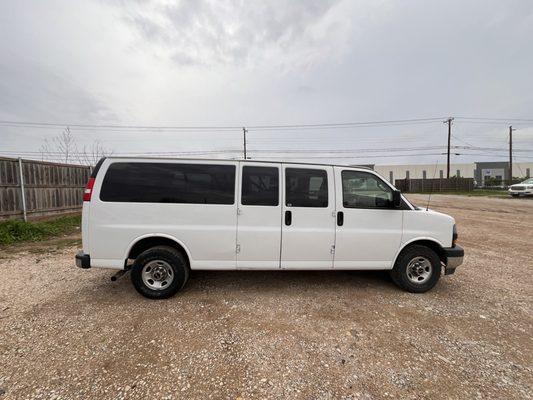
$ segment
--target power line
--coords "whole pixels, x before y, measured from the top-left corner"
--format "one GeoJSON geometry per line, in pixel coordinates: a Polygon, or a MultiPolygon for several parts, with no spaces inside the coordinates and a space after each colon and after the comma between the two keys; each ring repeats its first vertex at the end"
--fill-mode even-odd
{"type": "MultiPolygon", "coordinates": [[[[241,130],[243,126],[153,126],[131,125],[92,124],[68,123],[56,123],[44,122],[22,121],[0,120],[0,125],[12,127],[54,128],[63,128],[66,126],[77,129],[105,129],[134,130],[187,130],[191,131],[200,130],[241,130]]],[[[425,118],[373,121],[346,122],[338,123],[302,124],[272,125],[250,125],[245,127],[248,129],[255,129],[259,130],[266,129],[286,129],[325,128],[335,128],[372,125],[399,124],[405,123],[434,122],[443,119],[442,118],[425,118]]]]}
{"type": "MultiPolygon", "coordinates": [[[[370,154],[367,155],[347,155],[339,156],[341,155],[327,156],[329,155],[317,156],[314,155],[310,156],[278,156],[274,155],[270,156],[262,156],[262,158],[256,157],[248,157],[249,160],[260,159],[362,159],[382,158],[397,157],[409,157],[413,154],[393,154],[389,155],[377,154],[378,155],[370,154]]],[[[441,155],[445,153],[422,153],[418,156],[435,155],[441,155]]]]}
{"type": "MultiPolygon", "coordinates": [[[[116,155],[139,154],[186,154],[223,153],[240,152],[240,149],[222,149],[220,150],[201,150],[179,151],[174,151],[170,152],[160,151],[134,152],[112,152],[116,155]]],[[[46,154],[52,154],[50,155],[59,154],[64,154],[64,152],[58,151],[22,151],[10,150],[8,151],[0,151],[0,154],[39,154],[37,155],[46,154]]],[[[76,151],[72,154],[83,154],[83,152],[76,151]]]]}
{"type": "MultiPolygon", "coordinates": [[[[243,125],[215,125],[197,126],[175,125],[130,125],[108,124],[89,124],[65,122],[58,123],[54,122],[21,121],[9,120],[0,120],[0,125],[19,127],[38,127],[63,128],[68,125],[71,128],[111,129],[132,130],[237,130],[241,130],[243,125]]],[[[340,122],[305,124],[275,124],[253,125],[247,125],[246,129],[279,129],[302,128],[329,128],[350,127],[364,125],[411,124],[426,122],[437,122],[446,118],[444,117],[431,117],[429,118],[415,118],[388,120],[355,121],[349,122],[340,122]]],[[[500,118],[478,117],[459,116],[453,118],[465,121],[480,121],[504,123],[513,122],[533,122],[533,119],[517,118],[500,118]]]]}
{"type": "Polygon", "coordinates": [[[478,120],[495,121],[516,122],[533,122],[533,119],[510,118],[497,118],[479,117],[475,117],[457,116],[456,119],[478,120]]]}
{"type": "Polygon", "coordinates": [[[323,129],[340,129],[347,128],[370,127],[402,126],[407,125],[411,126],[438,122],[442,118],[428,118],[426,119],[414,119],[400,120],[378,121],[357,122],[337,123],[313,124],[282,125],[271,125],[249,126],[248,129],[258,131],[264,131],[281,130],[285,131],[296,130],[323,129]]]}
{"type": "Polygon", "coordinates": [[[5,125],[13,127],[58,128],[63,128],[67,126],[71,128],[81,129],[85,128],[98,129],[110,129],[133,130],[192,130],[233,130],[242,129],[242,127],[232,126],[152,126],[130,125],[116,125],[94,124],[88,124],[56,123],[23,121],[12,121],[0,120],[0,125],[5,125]]]}
{"type": "MultiPolygon", "coordinates": [[[[202,126],[173,126],[155,125],[151,126],[135,125],[60,123],[25,121],[0,120],[0,127],[43,129],[54,130],[67,126],[78,132],[107,133],[147,134],[206,133],[226,133],[235,135],[242,131],[242,126],[224,125],[202,126]]],[[[430,118],[419,118],[388,120],[359,121],[351,122],[304,124],[249,125],[245,127],[246,131],[263,132],[278,132],[320,130],[327,131],[333,129],[367,128],[403,126],[413,126],[436,123],[442,121],[442,117],[434,117],[430,118]]],[[[460,116],[460,123],[473,124],[506,124],[510,121],[533,123],[533,119],[486,118],[460,116]]],[[[258,138],[251,141],[261,140],[258,138]]]]}
{"type": "MultiPolygon", "coordinates": [[[[248,157],[249,160],[265,160],[274,159],[295,160],[318,159],[326,160],[331,159],[340,159],[344,160],[359,159],[365,159],[370,161],[374,159],[401,157],[411,157],[413,154],[393,154],[389,155],[379,154],[367,154],[363,155],[355,155],[313,156],[270,156],[248,157]]],[[[37,155],[29,156],[26,159],[34,159],[46,161],[65,162],[65,157],[57,156],[47,156],[41,157],[37,155]]],[[[71,155],[68,160],[69,163],[77,163],[81,165],[84,164],[83,159],[76,155],[71,155]]],[[[441,153],[421,153],[417,156],[443,156],[448,153],[443,152],[441,153]]],[[[513,157],[515,161],[519,162],[533,159],[533,157],[527,156],[522,156],[519,158],[514,155],[513,157]]],[[[477,155],[484,155],[497,158],[507,158],[507,155],[499,155],[480,153],[477,155]]],[[[201,159],[205,158],[209,159],[214,155],[202,154],[195,157],[201,159]]],[[[240,158],[239,156],[233,157],[226,157],[215,157],[215,159],[226,159],[234,160],[240,158]]],[[[148,155],[141,153],[136,154],[131,154],[130,157],[142,157],[148,155]]],[[[455,153],[453,154],[457,156],[465,156],[471,154],[455,153]]],[[[161,158],[176,158],[171,155],[166,154],[161,158]]]]}
{"type": "Polygon", "coordinates": [[[474,145],[456,136],[452,134],[452,137],[457,140],[463,143],[464,143],[469,146],[475,147],[474,145]]]}
{"type": "MultiPolygon", "coordinates": [[[[479,120],[481,121],[467,120],[460,120],[458,121],[462,124],[467,124],[486,125],[499,125],[497,126],[505,125],[509,125],[509,121],[485,121],[479,120]]],[[[526,122],[527,125],[533,124],[533,122],[526,122]]]]}
{"type": "Polygon", "coordinates": [[[407,151],[416,151],[435,150],[442,149],[444,146],[426,146],[422,147],[414,147],[380,148],[372,148],[350,149],[253,149],[249,151],[258,152],[281,153],[338,153],[346,153],[369,152],[384,152],[407,151]]]}
{"type": "MultiPolygon", "coordinates": [[[[452,148],[459,149],[473,150],[494,151],[508,151],[502,148],[484,147],[480,147],[472,145],[468,145],[470,146],[452,146],[452,148]]],[[[533,149],[516,149],[512,151],[515,152],[533,152],[533,149]]]]}
{"type": "MultiPolygon", "coordinates": [[[[355,153],[375,152],[380,153],[387,152],[408,151],[410,152],[445,149],[445,146],[422,146],[418,147],[401,147],[379,148],[340,149],[247,149],[254,153],[268,153],[297,154],[301,153],[306,154],[337,154],[346,153],[350,154],[355,153]]],[[[113,152],[114,155],[128,155],[132,154],[159,155],[204,154],[241,153],[242,149],[220,149],[218,150],[197,150],[175,151],[152,151],[136,152],[132,151],[120,152],[113,152]]],[[[506,150],[501,148],[475,146],[452,135],[456,139],[468,144],[468,146],[451,146],[451,149],[457,150],[499,152],[506,152],[506,150]]],[[[40,151],[19,150],[0,150],[0,154],[37,155],[62,155],[64,152],[56,151],[48,151],[44,152],[40,151]]],[[[533,152],[533,149],[515,149],[514,152],[525,152],[523,153],[533,152]]],[[[83,154],[83,152],[78,152],[77,153],[83,154]]]]}

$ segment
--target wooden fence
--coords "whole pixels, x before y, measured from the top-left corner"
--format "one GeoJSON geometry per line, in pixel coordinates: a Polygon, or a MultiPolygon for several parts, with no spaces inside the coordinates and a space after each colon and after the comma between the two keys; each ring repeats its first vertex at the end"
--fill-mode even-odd
{"type": "Polygon", "coordinates": [[[34,217],[52,214],[73,212],[79,210],[82,204],[83,189],[90,175],[90,167],[84,166],[7,158],[0,157],[0,219],[34,217]]]}
{"type": "Polygon", "coordinates": [[[395,180],[395,187],[403,192],[445,192],[456,191],[460,192],[469,191],[473,191],[474,187],[474,178],[451,178],[449,179],[407,179],[395,180]]]}

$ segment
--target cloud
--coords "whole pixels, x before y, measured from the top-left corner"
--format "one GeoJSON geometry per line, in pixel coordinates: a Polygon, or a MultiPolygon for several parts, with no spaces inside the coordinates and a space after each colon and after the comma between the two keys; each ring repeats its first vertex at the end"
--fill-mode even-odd
{"type": "Polygon", "coordinates": [[[200,0],[169,3],[154,1],[132,8],[122,8],[123,17],[141,36],[145,40],[158,47],[159,53],[164,54],[179,65],[213,66],[219,64],[240,65],[238,64],[253,65],[267,61],[275,64],[277,59],[269,56],[279,54],[292,55],[291,60],[309,60],[309,55],[321,53],[322,58],[328,50],[327,35],[322,34],[329,12],[342,2],[336,0],[278,1],[217,1],[200,0]]]}
{"type": "Polygon", "coordinates": [[[42,65],[37,64],[27,59],[19,59],[15,62],[13,54],[8,64],[5,59],[0,62],[0,108],[0,114],[3,119],[12,119],[77,121],[82,120],[97,122],[105,121],[110,122],[118,120],[116,114],[96,96],[74,82],[64,73],[60,75],[42,65]]]}

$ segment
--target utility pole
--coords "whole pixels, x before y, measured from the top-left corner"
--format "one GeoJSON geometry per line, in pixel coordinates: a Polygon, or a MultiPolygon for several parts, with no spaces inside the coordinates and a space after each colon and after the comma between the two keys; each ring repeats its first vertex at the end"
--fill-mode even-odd
{"type": "Polygon", "coordinates": [[[512,175],[513,177],[512,170],[512,133],[513,129],[512,126],[513,125],[509,126],[509,168],[508,185],[511,186],[512,184],[512,175]]]}
{"type": "Polygon", "coordinates": [[[447,152],[447,179],[451,178],[450,177],[450,158],[451,138],[451,128],[452,122],[455,118],[449,117],[450,118],[443,122],[448,124],[448,133],[447,152]]]}
{"type": "Polygon", "coordinates": [[[247,129],[244,126],[243,129],[243,150],[244,158],[246,161],[247,157],[246,138],[247,129]]]}

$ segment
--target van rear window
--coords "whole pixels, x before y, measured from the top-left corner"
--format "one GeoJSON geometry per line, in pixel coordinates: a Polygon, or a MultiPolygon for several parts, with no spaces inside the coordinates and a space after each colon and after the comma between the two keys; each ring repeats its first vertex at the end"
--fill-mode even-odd
{"type": "Polygon", "coordinates": [[[234,204],[235,190],[235,165],[198,164],[131,162],[118,162],[110,165],[104,178],[100,192],[100,200],[110,202],[174,203],[207,204],[234,204]]]}

